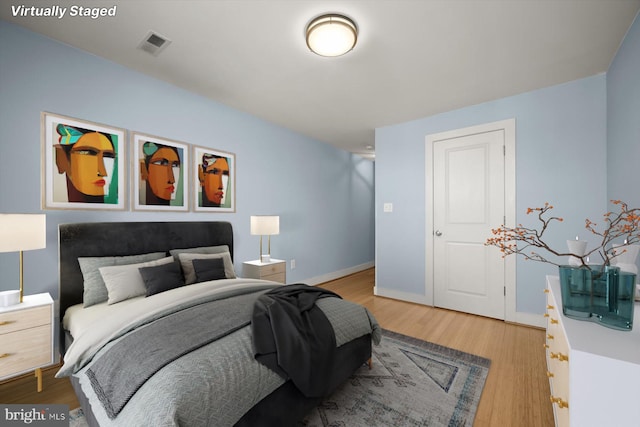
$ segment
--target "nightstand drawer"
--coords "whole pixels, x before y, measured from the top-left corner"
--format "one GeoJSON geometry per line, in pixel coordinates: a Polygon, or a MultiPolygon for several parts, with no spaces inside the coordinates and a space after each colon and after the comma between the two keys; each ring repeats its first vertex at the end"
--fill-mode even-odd
{"type": "Polygon", "coordinates": [[[260,270],[260,277],[268,280],[272,280],[266,278],[273,275],[282,274],[285,272],[285,263],[273,263],[275,264],[270,264],[262,266],[260,270]]]}
{"type": "Polygon", "coordinates": [[[269,262],[265,263],[258,261],[248,261],[243,263],[243,268],[242,273],[243,277],[273,281],[282,283],[286,283],[286,261],[273,259],[269,262]]]}
{"type": "Polygon", "coordinates": [[[267,280],[281,283],[285,283],[285,274],[286,273],[283,272],[279,273],[266,275],[262,275],[260,279],[267,280]]]}
{"type": "MultiPolygon", "coordinates": [[[[45,306],[38,307],[22,310],[18,310],[0,314],[0,337],[5,334],[44,325],[50,325],[51,321],[51,308],[50,304],[45,306]]],[[[4,353],[5,351],[0,350],[4,353]]]]}
{"type": "Polygon", "coordinates": [[[42,326],[0,335],[0,378],[26,371],[51,363],[52,338],[50,324],[42,326]]]}

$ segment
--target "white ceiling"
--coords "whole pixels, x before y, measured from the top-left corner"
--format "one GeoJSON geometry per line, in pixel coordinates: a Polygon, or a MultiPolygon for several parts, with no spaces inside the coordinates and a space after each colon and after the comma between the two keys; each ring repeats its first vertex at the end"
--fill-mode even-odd
{"type": "Polygon", "coordinates": [[[3,2],[0,17],[61,41],[308,136],[355,153],[366,154],[368,145],[374,145],[374,129],[428,116],[605,72],[639,9],[640,0],[364,0],[333,1],[287,0],[130,0],[91,1],[67,0],[30,0],[3,2]],[[305,26],[312,18],[331,11],[349,15],[359,26],[359,40],[353,51],[339,58],[322,58],[308,51],[304,38],[305,26]],[[12,5],[69,7],[73,5],[117,7],[116,17],[93,19],[67,16],[63,19],[13,16],[12,5]],[[157,58],[136,48],[151,29],[173,41],[157,58]]]}

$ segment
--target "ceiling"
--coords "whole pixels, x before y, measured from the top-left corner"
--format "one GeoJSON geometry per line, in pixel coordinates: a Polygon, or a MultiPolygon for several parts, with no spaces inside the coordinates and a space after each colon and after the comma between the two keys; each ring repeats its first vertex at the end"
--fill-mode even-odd
{"type": "Polygon", "coordinates": [[[9,2],[2,2],[0,17],[99,56],[342,149],[367,156],[374,145],[374,129],[606,72],[610,63],[640,8],[640,0],[349,0],[337,1],[285,0],[133,0],[87,1],[69,0],[15,0],[11,5],[116,7],[116,17],[87,18],[66,16],[62,19],[13,15],[9,2]],[[305,27],[312,18],[328,12],[342,13],[357,21],[360,39],[352,52],[337,58],[323,58],[308,51],[304,38],[305,27]],[[136,48],[151,30],[172,41],[157,57],[136,48]]]}

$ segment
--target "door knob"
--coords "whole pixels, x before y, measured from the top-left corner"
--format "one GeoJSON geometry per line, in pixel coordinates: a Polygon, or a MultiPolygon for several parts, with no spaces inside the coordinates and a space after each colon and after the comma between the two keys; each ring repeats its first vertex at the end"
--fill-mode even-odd
{"type": "Polygon", "coordinates": [[[435,235],[439,237],[442,236],[442,232],[440,230],[436,230],[435,233],[435,235]]]}

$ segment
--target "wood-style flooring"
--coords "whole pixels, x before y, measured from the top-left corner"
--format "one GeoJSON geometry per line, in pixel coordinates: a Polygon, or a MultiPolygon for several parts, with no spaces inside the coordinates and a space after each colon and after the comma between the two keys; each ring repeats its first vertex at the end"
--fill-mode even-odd
{"type": "MultiPolygon", "coordinates": [[[[371,269],[326,283],[321,286],[334,291],[346,299],[361,304],[370,310],[383,328],[491,359],[491,365],[474,423],[474,427],[550,427],[554,425],[552,409],[549,399],[550,392],[546,371],[543,330],[507,323],[493,319],[374,296],[373,291],[375,270],[371,269]]],[[[0,403],[65,404],[72,408],[79,406],[69,380],[53,378],[57,368],[43,370],[44,391],[36,393],[36,378],[29,375],[0,384],[0,403]]]]}

